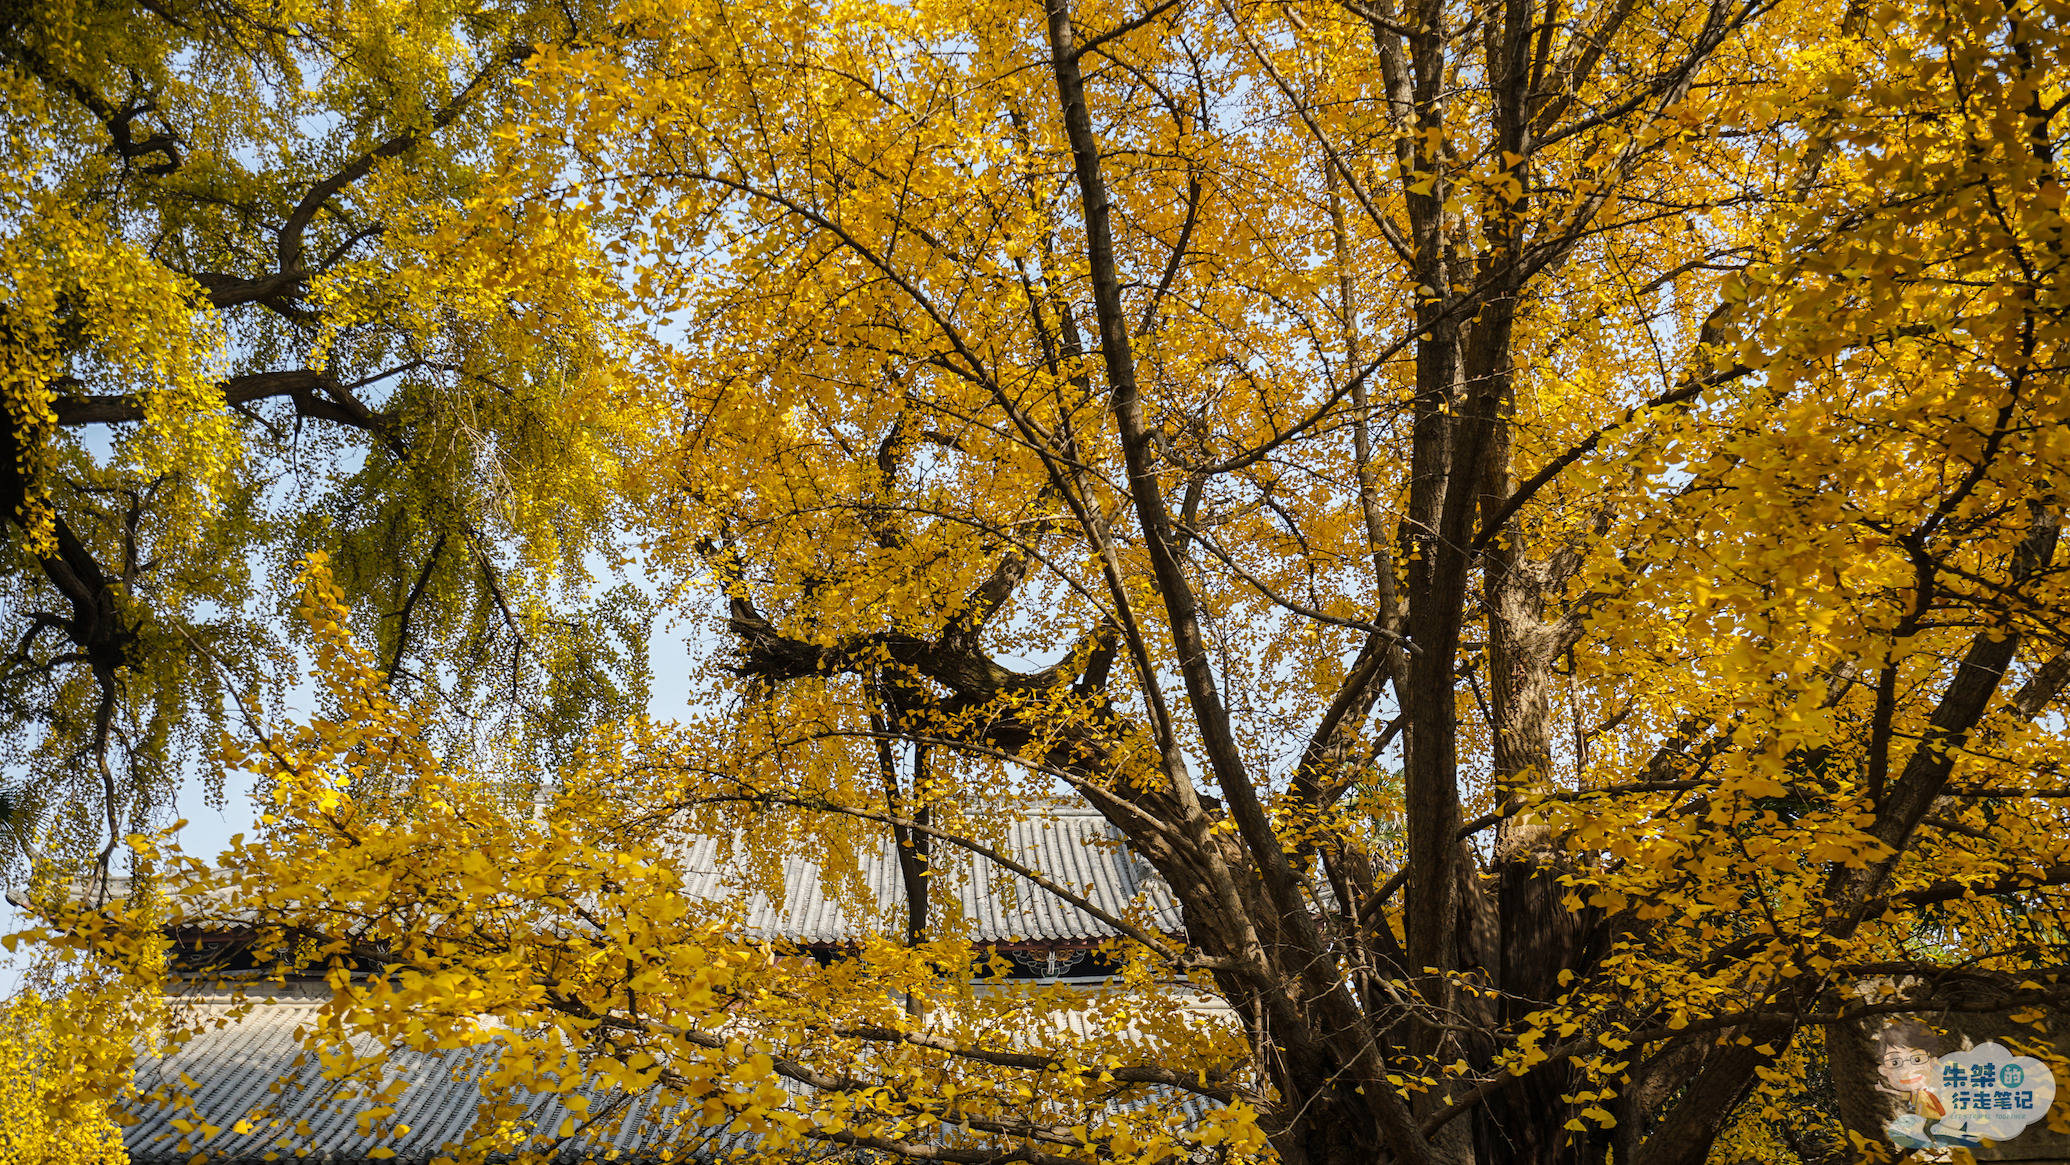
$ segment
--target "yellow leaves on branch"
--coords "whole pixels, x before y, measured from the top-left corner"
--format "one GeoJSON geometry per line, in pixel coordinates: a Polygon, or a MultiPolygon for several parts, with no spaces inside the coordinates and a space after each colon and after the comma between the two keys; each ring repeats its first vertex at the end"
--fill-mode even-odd
{"type": "MultiPolygon", "coordinates": [[[[1283,1016],[1258,1006],[1250,1044],[1186,1026],[1170,968],[1129,947],[1131,984],[1084,1037],[1048,1039],[1059,999],[971,990],[966,935],[868,943],[826,968],[742,934],[747,902],[801,855],[860,907],[859,853],[911,807],[980,844],[1025,804],[1088,790],[1165,845],[1229,847],[1234,887],[1286,855],[1360,855],[1333,871],[1371,891],[1273,919],[1229,919],[1223,936],[1345,926],[1284,977],[1287,1014],[1359,990],[1315,1045],[1371,1020],[1391,1059],[1369,1078],[1411,1095],[1572,1068],[1558,1123],[1581,1135],[1618,1125],[1630,1063],[1678,1040],[1722,1039],[1736,1016],[1921,947],[2000,964],[2024,877],[2066,860],[2059,727],[1994,710],[1947,734],[1936,719],[1971,644],[2027,636],[1990,678],[2041,676],[2070,600],[2058,576],[2013,579],[2024,546],[2059,519],[2069,458],[2061,165],[2047,158],[2066,56],[2004,49],[2000,25],[2063,48],[2056,7],[1920,0],[1867,14],[1829,2],[1762,8],[1686,81],[1625,101],[1633,77],[1712,30],[1699,6],[1621,5],[1539,26],[1538,58],[1594,61],[1588,19],[1610,23],[1617,67],[1517,97],[1547,122],[1498,140],[1488,94],[1448,61],[1427,82],[1450,94],[1410,120],[1385,89],[1387,24],[1335,6],[1073,5],[1089,62],[1091,157],[1065,141],[1040,6],[641,3],[550,43],[558,11],[515,24],[501,119],[461,123],[453,151],[407,141],[369,166],[350,206],[382,224],[377,243],[311,278],[308,351],[325,366],[410,357],[384,419],[422,439],[374,470],[389,532],[463,556],[516,641],[557,624],[550,595],[497,590],[496,539],[534,576],[581,575],[626,522],[663,584],[715,599],[702,707],[684,726],[576,722],[536,757],[438,755],[439,707],[404,696],[392,664],[351,629],[406,624],[418,595],[370,536],[371,585],[311,554],[298,581],[322,714],[224,743],[223,757],[260,776],[268,818],[178,896],[182,919],[237,902],[281,959],[337,989],[313,1037],[335,1074],[375,1076],[354,1035],[414,1048],[495,1046],[494,1097],[467,1136],[482,1152],[524,1145],[519,1095],[600,1081],[754,1129],[773,1150],[833,1138],[903,1144],[921,1128],[1091,1158],[1260,1153],[1270,1089],[1212,1091],[1190,1124],[1116,1082],[1133,1034],[1158,1033],[1158,1064],[1203,1081],[1273,1072],[1283,1016]],[[1372,1017],[1454,1011],[1512,958],[1466,967],[1455,904],[1403,848],[1435,837],[1462,860],[1530,858],[1550,927],[1605,928],[1605,949],[1477,1036],[1480,1065],[1438,1057],[1372,1017]],[[1492,521],[1508,489],[1543,484],[1501,530],[1441,539],[1417,508],[1449,468],[1417,461],[1493,416],[1502,456],[1437,489],[1492,521]],[[1372,623],[1446,555],[1487,586],[1426,628],[1372,623]],[[1208,772],[1265,820],[1155,821],[1163,788],[1208,772]],[[1387,767],[1415,702],[1445,764],[1415,798],[1387,767]],[[1914,821],[1881,817],[1909,756],[1949,771],[1914,821]],[[1418,691],[1393,674],[1394,717],[1346,677],[1455,651],[1418,691]],[[740,876],[718,899],[686,893],[690,838],[740,876]],[[1462,965],[1386,977],[1397,930],[1462,965]],[[1309,753],[1306,731],[1353,705],[1350,731],[1309,753]],[[1563,737],[1520,764],[1505,755],[1524,727],[1563,737]],[[1504,317],[1484,350],[1440,340],[1504,317]],[[1111,207],[1083,203],[1096,164],[1111,207]]],[[[147,394],[136,463],[208,481],[232,443],[197,386],[227,341],[184,286],[14,175],[3,189],[28,323],[6,332],[5,397],[26,463],[44,455],[62,354],[147,394]],[[84,341],[48,330],[71,309],[84,341]]],[[[366,3],[319,15],[394,73],[420,129],[479,46],[471,10],[366,3]]],[[[353,126],[356,92],[326,90],[307,116],[353,126]]],[[[586,675],[575,638],[548,678],[586,675]]],[[[1167,859],[1167,872],[1217,869],[1206,852],[1167,859]]]]}
{"type": "MultiPolygon", "coordinates": [[[[199,291],[125,241],[110,239],[106,223],[33,189],[12,200],[0,187],[0,213],[12,226],[0,233],[0,269],[4,269],[6,304],[0,322],[0,386],[23,477],[45,487],[57,461],[54,390],[92,369],[93,381],[116,387],[142,404],[142,423],[117,444],[118,464],[127,472],[185,483],[184,528],[177,521],[168,535],[180,538],[197,523],[239,463],[240,443],[215,384],[222,371],[222,337],[213,320],[198,308],[199,291]]],[[[27,527],[33,540],[49,539],[49,519],[32,516],[46,505],[32,486],[27,527]]]]}
{"type": "Polygon", "coordinates": [[[120,1128],[109,1113],[110,1098],[126,1090],[135,1018],[125,1014],[117,996],[87,986],[58,991],[48,998],[33,989],[16,995],[0,1008],[0,1160],[15,1165],[128,1165],[120,1128]]]}
{"type": "MultiPolygon", "coordinates": [[[[1160,1071],[1222,1079],[1242,1051],[1235,1033],[1197,1022],[1184,994],[1130,969],[1131,991],[1095,995],[1002,983],[974,990],[968,976],[986,951],[953,931],[917,945],[872,938],[832,965],[743,930],[753,896],[775,893],[762,871],[804,851],[765,829],[726,893],[690,892],[698,838],[736,839],[756,815],[698,806],[747,791],[723,761],[732,742],[604,729],[545,795],[525,775],[460,767],[425,748],[421,710],[400,705],[346,625],[347,615],[322,555],[304,560],[300,602],[332,713],[223,746],[226,759],[255,773],[268,814],[257,838],[239,838],[209,867],[158,844],[168,900],[154,924],[186,928],[234,925],[256,936],[255,957],[294,974],[321,975],[333,992],[305,1033],[328,1078],[348,1081],[365,1129],[384,1129],[394,1101],[379,1049],[480,1049],[483,1107],[453,1147],[463,1155],[530,1151],[622,1118],[624,1095],[651,1098],[648,1135],[687,1150],[732,1130],[751,1130],[764,1153],[799,1152],[828,1138],[964,1137],[1001,1127],[1075,1125],[1055,1150],[1087,1160],[1166,1161],[1195,1147],[1222,1147],[1236,1160],[1255,1159],[1265,1144],[1254,1105],[1207,1103],[1203,1122],[1186,1121],[1116,1075],[1148,1057],[1160,1071]],[[547,1093],[569,1112],[551,1129],[513,1123],[547,1093]],[[916,1029],[908,1005],[928,1018],[916,1029]]],[[[863,913],[877,904],[840,880],[841,857],[878,843],[868,826],[813,834],[826,894],[863,913]]],[[[117,903],[100,915],[72,913],[82,943],[112,952],[121,932],[151,921],[117,903]]],[[[123,986],[147,994],[156,981],[134,974],[123,986]]]]}

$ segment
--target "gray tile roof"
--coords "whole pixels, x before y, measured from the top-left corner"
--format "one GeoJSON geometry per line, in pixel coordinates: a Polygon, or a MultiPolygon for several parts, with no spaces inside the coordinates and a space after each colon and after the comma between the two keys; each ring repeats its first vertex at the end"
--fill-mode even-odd
{"type": "MultiPolygon", "coordinates": [[[[1061,810],[1009,823],[996,849],[1006,856],[1079,895],[1114,917],[1130,918],[1139,897],[1153,928],[1172,934],[1182,930],[1179,909],[1163,882],[1122,844],[1118,832],[1096,812],[1061,810]]],[[[942,845],[936,849],[933,893],[938,897],[937,917],[950,902],[977,941],[1045,943],[1099,941],[1116,936],[1113,928],[1044,889],[983,857],[942,845]]],[[[893,847],[888,840],[877,852],[859,855],[857,874],[863,888],[860,906],[829,890],[818,866],[798,856],[785,860],[781,902],[759,893],[750,896],[746,924],[750,936],[806,944],[841,943],[890,928],[892,919],[903,917],[905,897],[893,847]]],[[[690,876],[689,893],[706,897],[724,896],[734,882],[717,841],[706,837],[692,842],[683,864],[690,876]]]]}
{"type": "MultiPolygon", "coordinates": [[[[476,1082],[488,1070],[494,1046],[429,1053],[390,1050],[379,1083],[403,1082],[390,1116],[363,1132],[356,1117],[369,1106],[358,1086],[324,1080],[322,1065],[304,1051],[303,1034],[331,993],[325,984],[252,984],[242,996],[223,989],[192,989],[167,1000],[177,1019],[197,1033],[172,1054],[140,1062],[136,1091],[145,1096],[162,1087],[192,1103],[170,1106],[132,1097],[119,1105],[129,1124],[123,1137],[133,1165],[188,1165],[202,1153],[208,1162],[239,1165],[267,1160],[297,1160],[348,1165],[374,1161],[369,1151],[386,1149],[395,1165],[426,1165],[448,1155],[474,1122],[485,1095],[476,1082]],[[204,1123],[221,1130],[209,1136],[197,1129],[204,1123]]],[[[639,1096],[610,1120],[595,1122],[557,1146],[550,1138],[573,1113],[556,1095],[519,1093],[524,1112],[513,1124],[534,1139],[523,1147],[569,1164],[610,1159],[635,1165],[664,1161],[715,1161],[752,1152],[757,1138],[741,1127],[704,1125],[699,1108],[639,1096]]],[[[1100,1009],[1090,995],[1083,1009],[1046,1012],[1018,1031],[999,1034],[1012,1045],[1031,1047],[1053,1040],[1098,1040],[1118,1034],[1093,1018],[1100,1009]]],[[[1204,1109],[1199,1097],[1152,1088],[1119,1107],[1199,1118],[1204,1109]]],[[[1233,1022],[1220,1001],[1202,999],[1186,1006],[1193,1022],[1213,1025],[1233,1022]]],[[[785,1161],[869,1159],[831,1145],[787,1154],[785,1161]]],[[[370,1037],[353,1037],[352,1048],[362,1056],[378,1050],[370,1037]]],[[[603,1112],[609,1096],[586,1091],[593,1112],[603,1112]]],[[[1141,1033],[1123,1031],[1121,1038],[1140,1045],[1141,1033]]]]}
{"type": "MultiPolygon", "coordinates": [[[[484,1096],[475,1083],[487,1068],[489,1051],[390,1052],[384,1078],[404,1083],[392,1115],[373,1131],[361,1132],[356,1116],[368,1106],[351,1085],[325,1081],[321,1066],[303,1051],[302,1034],[330,993],[324,984],[252,985],[249,1014],[239,1014],[237,997],[220,990],[195,989],[168,1002],[200,1030],[190,1041],[164,1058],[145,1058],[138,1069],[139,1094],[164,1086],[191,1099],[192,1111],[132,1101],[126,1142],[135,1165],[184,1165],[201,1149],[211,1161],[256,1162],[268,1157],[354,1164],[376,1147],[391,1150],[402,1165],[426,1165],[472,1124],[484,1096]],[[204,1122],[222,1130],[204,1141],[193,1126],[204,1122]]],[[[1105,820],[1089,812],[1055,811],[1006,826],[998,850],[1121,918],[1144,919],[1160,931],[1179,932],[1179,913],[1165,886],[1123,846],[1105,820]]],[[[859,892],[830,892],[818,864],[796,857],[784,863],[781,895],[747,894],[745,925],[750,937],[822,945],[852,941],[903,918],[904,894],[893,851],[888,844],[854,863],[859,892]]],[[[979,942],[1080,945],[1114,936],[1109,926],[985,858],[949,851],[937,854],[936,894],[968,923],[970,937],[979,942]]],[[[643,1097],[609,1129],[583,1132],[556,1154],[564,1161],[601,1160],[614,1149],[620,1161],[713,1159],[753,1144],[745,1132],[700,1127],[693,1112],[657,1110],[643,1097]]],[[[683,861],[689,894],[716,898],[744,892],[722,844],[708,838],[689,842],[683,861]]],[[[551,1133],[571,1114],[554,1095],[531,1096],[518,1127],[551,1133]]],[[[1082,1039],[1091,1017],[1068,1014],[1049,1018],[1082,1039]]],[[[353,1050],[366,1055],[378,1049],[361,1036],[353,1050]]]]}
{"type": "MultiPolygon", "coordinates": [[[[686,894],[703,899],[729,899],[746,892],[745,936],[808,945],[853,942],[873,933],[895,932],[903,924],[905,896],[893,845],[887,836],[878,850],[857,854],[852,875],[843,872],[832,887],[819,864],[798,855],[784,859],[782,892],[775,897],[750,888],[729,857],[739,849],[708,836],[686,840],[681,863],[686,894]]],[[[1091,810],[1054,809],[1006,824],[994,846],[1000,853],[1092,902],[1103,911],[1172,935],[1183,932],[1181,913],[1167,886],[1144,861],[1128,850],[1115,827],[1091,810]]],[[[977,854],[942,843],[933,854],[934,917],[962,918],[975,941],[999,943],[1092,943],[1115,937],[1115,929],[1025,878],[977,854]]],[[[217,903],[213,916],[221,923],[234,923],[243,916],[234,903],[213,890],[203,897],[217,903]]],[[[128,892],[129,878],[110,879],[108,897],[121,900],[128,892]]],[[[87,897],[84,886],[74,888],[75,897],[87,897]]]]}
{"type": "MultiPolygon", "coordinates": [[[[125,1144],[135,1165],[187,1165],[200,1151],[209,1162],[241,1163],[280,1159],[338,1163],[370,1162],[369,1151],[386,1148],[399,1165],[423,1165],[444,1155],[475,1121],[485,1095],[475,1082],[486,1072],[494,1051],[478,1048],[436,1052],[390,1051],[379,1083],[404,1082],[391,1114],[364,1132],[356,1118],[369,1107],[360,1085],[325,1080],[322,1065],[304,1050],[302,1035],[330,993],[322,984],[254,985],[244,1000],[223,991],[202,990],[176,996],[169,1003],[188,1023],[203,1029],[170,1056],[143,1059],[137,1074],[137,1092],[147,1097],[160,1087],[192,1103],[171,1106],[140,1099],[125,1101],[125,1144]],[[206,1123],[222,1131],[205,1137],[197,1126],[206,1123]],[[257,1004],[237,1016],[240,1004],[257,1004]]],[[[728,1127],[704,1127],[687,1109],[660,1110],[651,1095],[635,1100],[616,1120],[595,1122],[560,1146],[555,1158],[565,1161],[601,1160],[614,1150],[622,1161],[709,1160],[754,1143],[749,1133],[728,1127]]],[[[574,1113],[555,1094],[520,1094],[525,1113],[513,1123],[524,1131],[549,1137],[574,1113]]],[[[374,1040],[354,1036],[352,1049],[363,1056],[377,1050],[374,1040]]],[[[592,1106],[602,1111],[604,1101],[591,1092],[592,1106]]],[[[535,1142],[525,1147],[545,1151],[550,1143],[535,1142]]]]}

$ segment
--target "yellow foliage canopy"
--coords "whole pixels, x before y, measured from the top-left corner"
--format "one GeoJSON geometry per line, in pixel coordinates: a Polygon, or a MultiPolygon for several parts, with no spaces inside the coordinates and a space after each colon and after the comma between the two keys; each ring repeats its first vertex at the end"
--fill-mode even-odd
{"type": "MultiPolygon", "coordinates": [[[[406,343],[446,335],[467,389],[396,390],[360,483],[404,522],[435,511],[407,483],[507,464],[460,439],[527,400],[546,437],[421,541],[431,559],[507,544],[541,581],[624,522],[648,570],[704,632],[691,717],[666,728],[570,696],[540,748],[446,748],[437,688],[397,680],[418,589],[357,564],[367,542],[303,558],[301,617],[326,702],[306,724],[242,723],[221,751],[261,779],[266,824],[210,867],[161,852],[178,924],[247,926],[284,970],[329,974],[338,994],[309,1040],[384,1113],[379,1050],[497,1044],[490,1096],[457,1156],[537,1149],[623,1110],[583,1099],[564,1131],[512,1123],[522,1095],[666,1095],[684,1148],[722,1126],[748,1129],[771,1160],[816,1144],[943,1160],[1609,1161],[1680,1165],[1771,1144],[1792,1077],[1867,1013],[1943,1006],[1955,981],[2000,1009],[2059,1015],[2070,848],[2059,695],[2070,680],[2061,522],[2070,463],[2063,175],[2068,12],[2058,0],[1806,4],[1638,2],[843,4],[822,8],[690,0],[518,20],[415,9],[420,118],[470,94],[457,61],[502,61],[495,118],[443,162],[366,169],[380,253],[310,284],[310,301],[406,343]],[[1123,989],[1098,998],[970,984],[989,951],[925,892],[941,864],[989,852],[1010,819],[1062,801],[1095,808],[1171,889],[1185,934],[1114,915],[1123,989]],[[793,856],[817,859],[833,892],[889,837],[909,911],[828,967],[743,936],[745,902],[793,856]],[[687,894],[683,852],[690,838],[724,838],[740,896],[687,894]],[[1221,1028],[1188,1018],[1202,996],[1226,1005],[1221,1028]]],[[[64,915],[52,942],[88,953],[142,927],[117,908],[64,915]]],[[[358,324],[322,332],[311,367],[348,359],[358,324]]],[[[394,14],[372,5],[335,17],[371,41],[394,14]]],[[[25,537],[55,502],[24,486],[25,537]]],[[[506,602],[493,568],[468,569],[490,606],[506,602]]],[[[1834,1123],[1799,1134],[1851,1152],[1834,1123]]],[[[574,646],[535,674],[577,674],[574,646]]]]}
{"type": "Polygon", "coordinates": [[[643,706],[645,609],[631,593],[603,593],[618,556],[624,457],[642,441],[639,403],[620,377],[622,294],[600,249],[577,225],[508,209],[500,195],[546,158],[513,155],[499,131],[525,114],[524,64],[536,43],[586,35],[560,14],[459,4],[357,4],[264,12],[187,2],[134,8],[57,0],[8,10],[0,35],[0,400],[6,411],[0,494],[10,557],[0,591],[8,773],[0,861],[18,873],[37,858],[108,865],[122,834],[162,819],[185,770],[204,765],[237,704],[291,689],[298,630],[274,608],[304,550],[330,551],[395,685],[445,693],[453,738],[471,715],[495,719],[498,748],[553,750],[552,742],[643,706]]]}
{"type": "Polygon", "coordinates": [[[33,990],[16,995],[0,1014],[0,1127],[0,1160],[16,1165],[128,1165],[118,1125],[108,1116],[109,1092],[122,1088],[126,1047],[106,1039],[105,1030],[125,1031],[134,1026],[134,1018],[121,1013],[120,1001],[90,990],[75,990],[48,1000],[33,990]]]}

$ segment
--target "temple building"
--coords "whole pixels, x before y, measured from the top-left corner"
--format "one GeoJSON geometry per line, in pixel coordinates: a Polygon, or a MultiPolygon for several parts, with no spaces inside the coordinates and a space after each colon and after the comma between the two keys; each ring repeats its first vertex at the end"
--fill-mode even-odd
{"type": "MultiPolygon", "coordinates": [[[[179,933],[178,976],[166,1004],[202,1030],[174,1053],[139,1062],[136,1091],[143,1096],[170,1084],[193,1103],[177,1109],[142,1100],[128,1104],[125,1144],[135,1165],[187,1165],[198,1158],[227,1162],[299,1159],[351,1165],[377,1161],[433,1165],[476,1120],[485,1095],[477,1083],[489,1066],[495,1044],[444,1052],[391,1051],[384,1073],[401,1084],[391,1115],[366,1130],[355,1090],[328,1079],[301,1039],[333,989],[321,979],[278,982],[240,953],[248,935],[179,933]],[[253,1127],[247,1116],[264,1111],[264,1127],[253,1127]]],[[[929,880],[937,914],[958,911],[979,951],[1003,956],[1013,979],[1069,984],[1093,994],[1118,969],[1100,951],[1117,933],[1105,923],[986,858],[968,854],[941,864],[929,880]]],[[[1148,917],[1164,933],[1180,934],[1179,912],[1167,889],[1100,816],[1087,811],[1055,810],[1010,825],[999,852],[1116,916],[1148,917]]],[[[827,963],[845,957],[865,935],[894,933],[907,908],[896,857],[888,845],[858,863],[863,895],[832,893],[816,864],[798,857],[785,862],[781,895],[754,894],[748,901],[746,940],[778,944],[827,963]]],[[[749,1133],[702,1127],[693,1150],[683,1150],[683,1114],[651,1110],[652,1096],[635,1099],[619,1119],[567,1139],[554,1155],[563,1161],[720,1159],[753,1143],[749,1133]]],[[[693,842],[686,859],[691,893],[719,897],[732,891],[715,841],[693,842]]],[[[531,1130],[556,1130],[573,1114],[556,1095],[541,1093],[515,1123],[531,1130]]],[[[1197,1009],[1204,1024],[1231,1022],[1219,1001],[1202,998],[1197,1009]]]]}

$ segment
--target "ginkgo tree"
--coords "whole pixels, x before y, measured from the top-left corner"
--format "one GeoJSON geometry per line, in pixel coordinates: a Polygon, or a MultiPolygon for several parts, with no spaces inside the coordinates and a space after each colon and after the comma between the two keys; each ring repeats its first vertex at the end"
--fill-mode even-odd
{"type": "Polygon", "coordinates": [[[557,735],[643,705],[645,611],[629,591],[598,603],[592,576],[609,571],[629,401],[618,389],[617,297],[595,243],[541,218],[476,219],[468,208],[490,172],[509,178],[494,131],[513,117],[525,61],[538,45],[588,36],[579,15],[548,6],[105,4],[14,3],[0,13],[0,392],[6,407],[0,488],[8,556],[0,600],[0,700],[6,725],[0,862],[22,875],[34,859],[110,861],[123,834],[158,820],[224,725],[225,700],[289,684],[296,626],[273,608],[303,550],[330,548],[394,684],[444,690],[454,727],[487,716],[506,746],[554,751],[557,735]]]}
{"type": "MultiPolygon", "coordinates": [[[[483,1112],[455,1155],[538,1150],[659,1095],[681,1141],[744,1127],[772,1160],[814,1145],[949,1162],[1230,1159],[1687,1163],[1766,1151],[1797,1071],[1869,1014],[1975,1005],[2046,1019],[2062,1002],[2064,640],[2064,141],[2068,11],[2046,0],[1805,3],[1560,0],[769,5],[699,1],[614,8],[583,35],[530,44],[479,188],[452,212],[453,238],[524,224],[596,250],[620,324],[617,397],[646,408],[614,483],[655,577],[711,622],[699,712],[682,726],[606,722],[552,770],[436,754],[422,742],[437,705],[390,689],[327,559],[311,559],[300,592],[330,704],[312,723],[235,725],[225,759],[259,773],[269,806],[261,836],[172,881],[175,919],[254,921],[280,958],[330,968],[339,996],[310,1038],[381,1107],[379,1056],[352,1049],[501,1044],[483,1112]],[[984,950],[920,892],[943,862],[1002,859],[1000,822],[1063,798],[1101,812],[1181,904],[1183,936],[1113,915],[1128,970],[1114,994],[973,991],[984,950]],[[822,968],[742,937],[741,905],[684,891],[688,837],[723,837],[747,887],[805,852],[836,873],[893,836],[916,907],[849,960],[822,968]],[[567,1128],[515,1129],[505,1108],[528,1089],[566,1095],[567,1128]],[[1227,1004],[1225,1029],[1189,1019],[1200,994],[1227,1004]],[[511,787],[551,789],[532,815],[507,811],[511,787]]],[[[143,922],[73,913],[51,940],[118,959],[150,947],[143,922]]],[[[1076,888],[1025,870],[1038,890],[1085,906],[1076,888]]],[[[1824,1129],[1835,1157],[1877,1152],[1824,1129]]]]}

